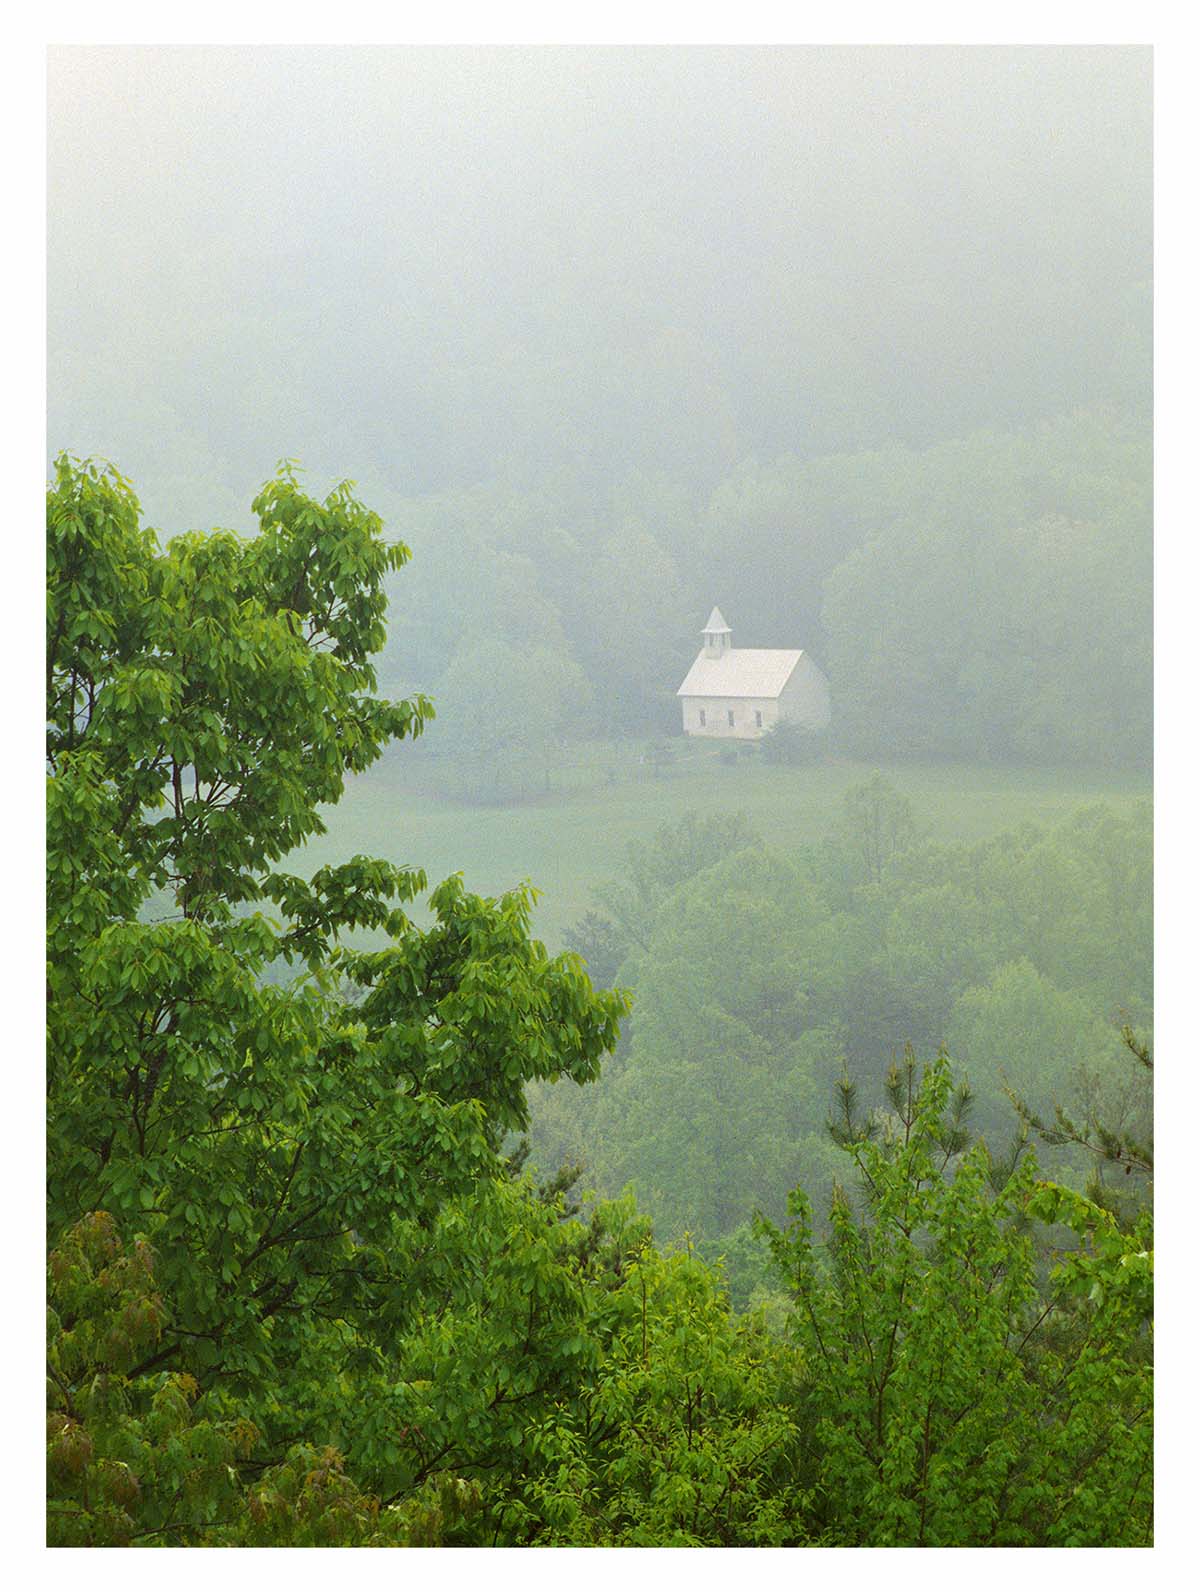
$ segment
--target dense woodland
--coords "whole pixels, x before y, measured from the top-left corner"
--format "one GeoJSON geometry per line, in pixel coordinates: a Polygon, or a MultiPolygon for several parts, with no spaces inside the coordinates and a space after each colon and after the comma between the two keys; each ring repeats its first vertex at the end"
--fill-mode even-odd
{"type": "MultiPolygon", "coordinates": [[[[751,1544],[1145,1544],[1151,1531],[1150,1248],[1147,1009],[1144,824],[1087,811],[1062,833],[1012,835],[959,856],[916,842],[910,815],[883,778],[852,794],[843,833],[814,857],[772,858],[743,823],[689,822],[633,855],[587,927],[635,991],[597,989],[573,951],[552,957],[530,936],[528,893],[488,901],[453,877],[431,891],[432,926],[412,922],[423,875],[360,856],[305,879],[278,867],[355,771],[428,727],[430,703],[377,697],[372,656],[384,643],[385,575],[408,558],[346,486],[318,503],[284,470],[257,498],[258,537],[193,534],[159,545],[122,477],[62,456],[49,498],[49,1541],[67,1544],[751,1544]],[[670,1242],[630,1194],[581,1201],[575,1169],[526,1170],[529,1089],[589,1088],[612,1178],[641,1177],[668,1235],[682,1223],[736,1253],[728,1274],[685,1234],[670,1242]],[[846,1063],[827,1148],[818,1138],[822,1069],[836,1048],[846,1063]],[[387,949],[356,952],[341,937],[363,924],[387,931],[387,949]],[[846,1001],[845,984],[865,957],[876,1006],[846,1001]],[[1098,1015],[1115,1000],[1129,1003],[1123,1049],[1098,1015]],[[883,1064],[900,1023],[924,1049],[883,1064]],[[1032,1097],[1004,1121],[1003,1078],[1032,1097]],[[981,1081],[978,1132],[960,1054],[981,1081]],[[876,1104],[857,1092],[874,1071],[884,1077],[876,1104]],[[686,1112],[690,1131],[670,1151],[670,1125],[686,1112]]],[[[545,1110],[565,1145],[584,1119],[545,1110]]]]}
{"type": "MultiPolygon", "coordinates": [[[[598,908],[567,933],[597,980],[631,990],[635,1002],[616,1055],[595,1087],[534,1088],[533,1158],[545,1167],[576,1163],[588,1181],[613,1193],[633,1182],[662,1235],[692,1234],[704,1254],[725,1255],[736,1299],[769,1279],[750,1242],[756,1210],[778,1215],[795,1183],[824,1199],[844,1174],[826,1129],[834,1082],[845,1075],[866,1105],[883,1106],[882,1079],[908,1044],[927,1058],[945,1048],[973,1087],[972,1127],[999,1149],[1017,1129],[1012,1096],[1043,1114],[1059,1102],[1147,1137],[1150,1093],[1132,1087],[1122,1028],[1148,1036],[1152,995],[1151,843],[1149,806],[1125,820],[1102,807],[1083,809],[1057,832],[1027,828],[975,846],[920,843],[909,806],[879,777],[851,793],[845,822],[826,844],[790,858],[769,853],[743,820],[690,818],[632,849],[625,876],[599,892],[598,908]]],[[[1042,1155],[1046,1170],[1070,1179],[1087,1171],[1077,1154],[1042,1155]]]]}
{"type": "Polygon", "coordinates": [[[1140,1546],[1152,1540],[1151,52],[1138,48],[403,50],[68,48],[51,52],[48,166],[48,1530],[51,1545],[757,1546],[1140,1546]],[[683,742],[676,694],[715,602],[741,647],[805,648],[830,679],[829,731],[713,748],[683,742]],[[588,850],[543,944],[536,887],[481,886],[457,856],[428,878],[407,803],[438,807],[478,868],[498,814],[552,811],[541,855],[588,850]],[[966,830],[947,823],[948,793],[986,768],[1056,795],[1033,824],[998,799],[966,830]],[[825,774],[820,820],[766,825],[722,776],[771,782],[773,814],[806,800],[806,773],[825,774]],[[676,775],[686,798],[636,805],[676,775]]]}
{"type": "Polygon", "coordinates": [[[803,646],[825,668],[834,694],[833,747],[865,759],[943,758],[1029,763],[1149,766],[1151,714],[1151,455],[1144,422],[1138,414],[1092,408],[1017,430],[983,431],[932,446],[746,464],[698,502],[662,478],[626,488],[604,513],[575,521],[561,495],[526,501],[481,491],[399,506],[393,522],[418,553],[412,570],[392,587],[393,637],[380,662],[385,682],[433,692],[445,722],[417,758],[446,791],[499,801],[538,787],[573,738],[664,736],[679,731],[677,688],[699,646],[699,629],[716,596],[726,604],[736,646],[803,646]],[[463,569],[488,571],[449,607],[437,599],[463,569]]]}

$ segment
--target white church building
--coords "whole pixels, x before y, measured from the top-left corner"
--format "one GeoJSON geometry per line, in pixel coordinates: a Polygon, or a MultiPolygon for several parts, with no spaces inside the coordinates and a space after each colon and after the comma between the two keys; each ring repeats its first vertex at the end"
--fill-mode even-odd
{"type": "Polygon", "coordinates": [[[823,673],[802,650],[733,648],[731,630],[715,606],[703,631],[703,646],[677,693],[682,708],[684,732],[691,735],[754,740],[782,719],[792,721],[814,730],[823,729],[830,721],[829,686],[823,673]]]}

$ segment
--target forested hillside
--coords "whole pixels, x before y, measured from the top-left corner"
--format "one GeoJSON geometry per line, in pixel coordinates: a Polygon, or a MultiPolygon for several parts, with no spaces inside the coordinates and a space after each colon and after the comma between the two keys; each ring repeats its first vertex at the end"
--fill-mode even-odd
{"type": "Polygon", "coordinates": [[[398,505],[395,519],[418,553],[412,575],[392,588],[393,633],[380,667],[392,683],[435,692],[446,727],[420,754],[444,788],[496,800],[534,789],[569,737],[644,737],[678,732],[676,690],[699,646],[699,628],[715,597],[726,603],[737,646],[803,646],[826,668],[833,696],[832,747],[863,758],[933,757],[1022,763],[1149,766],[1151,716],[1151,456],[1142,418],[1095,408],[1019,430],[978,432],[929,447],[746,464],[698,500],[663,481],[641,482],[575,519],[561,496],[524,501],[474,493],[398,505]],[[449,607],[438,599],[467,569],[488,572],[449,607]]]}
{"type": "Polygon", "coordinates": [[[442,728],[418,749],[413,773],[448,793],[501,802],[539,788],[565,741],[677,733],[676,692],[713,603],[721,604],[739,646],[805,647],[831,677],[835,747],[852,755],[1146,766],[1150,733],[1150,55],[1134,50],[709,50],[683,51],[160,52],[109,51],[102,84],[68,51],[51,82],[50,360],[51,444],[114,458],[140,482],[151,520],[170,534],[201,523],[241,525],[265,458],[299,457],[317,484],[349,471],[417,557],[408,579],[393,582],[384,685],[436,694],[442,728]],[[183,153],[213,200],[204,213],[181,202],[177,175],[183,153]],[[137,159],[97,164],[81,152],[129,144],[137,159]],[[214,115],[220,104],[254,104],[250,119],[214,115]]]}
{"type": "MultiPolygon", "coordinates": [[[[1152,880],[1149,805],[1127,820],[1094,806],[1050,833],[1031,827],[976,846],[921,843],[909,805],[879,776],[847,797],[845,821],[820,845],[787,857],[768,850],[744,820],[691,817],[631,849],[625,876],[599,892],[595,909],[566,934],[597,978],[632,990],[635,1002],[618,1053],[594,1087],[534,1088],[533,1157],[545,1167],[577,1163],[586,1181],[612,1193],[632,1182],[662,1237],[691,1236],[709,1256],[727,1255],[737,1298],[766,1275],[747,1244],[756,1210],[780,1215],[787,1189],[798,1183],[827,1196],[840,1160],[826,1131],[837,1079],[847,1077],[865,1106],[882,1106],[881,1079],[908,1046],[924,1057],[946,1050],[973,1093],[972,1126],[999,1146],[1018,1128],[1011,1093],[1044,1112],[1052,1102],[1084,1102],[1095,1115],[1148,1132],[1149,1092],[1131,1095],[1123,1026],[1146,1034],[1152,1019],[1152,880]]],[[[1069,1179],[1087,1168],[1066,1154],[1052,1168],[1069,1179]]]]}
{"type": "Polygon", "coordinates": [[[50,435],[117,457],[141,484],[151,522],[169,530],[243,520],[265,458],[292,455],[331,478],[349,467],[390,520],[395,500],[473,489],[506,499],[557,494],[568,531],[615,493],[654,492],[657,521],[707,498],[741,466],[928,446],[989,428],[1019,428],[1097,405],[1147,412],[1150,396],[1150,49],[762,48],[660,50],[59,50],[50,82],[50,435]]]}

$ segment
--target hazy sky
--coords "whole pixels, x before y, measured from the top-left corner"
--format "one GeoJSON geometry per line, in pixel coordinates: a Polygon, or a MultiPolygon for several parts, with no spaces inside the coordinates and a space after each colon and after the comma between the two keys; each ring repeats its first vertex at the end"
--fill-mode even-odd
{"type": "Polygon", "coordinates": [[[1150,269],[1150,50],[1142,48],[792,48],[395,49],[363,48],[70,48],[51,51],[49,106],[49,447],[108,454],[140,485],[151,516],[174,526],[232,512],[282,455],[298,455],[314,473],[350,474],[403,496],[512,475],[572,472],[585,484],[648,467],[705,486],[741,459],[911,442],[1093,403],[1147,401],[1150,269]]]}

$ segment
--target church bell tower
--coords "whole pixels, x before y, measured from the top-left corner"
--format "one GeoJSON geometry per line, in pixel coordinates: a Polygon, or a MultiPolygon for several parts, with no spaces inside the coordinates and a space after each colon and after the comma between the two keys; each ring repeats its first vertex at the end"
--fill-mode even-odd
{"type": "Polygon", "coordinates": [[[719,659],[731,650],[732,634],[718,608],[714,607],[703,632],[703,655],[710,659],[719,659]]]}

